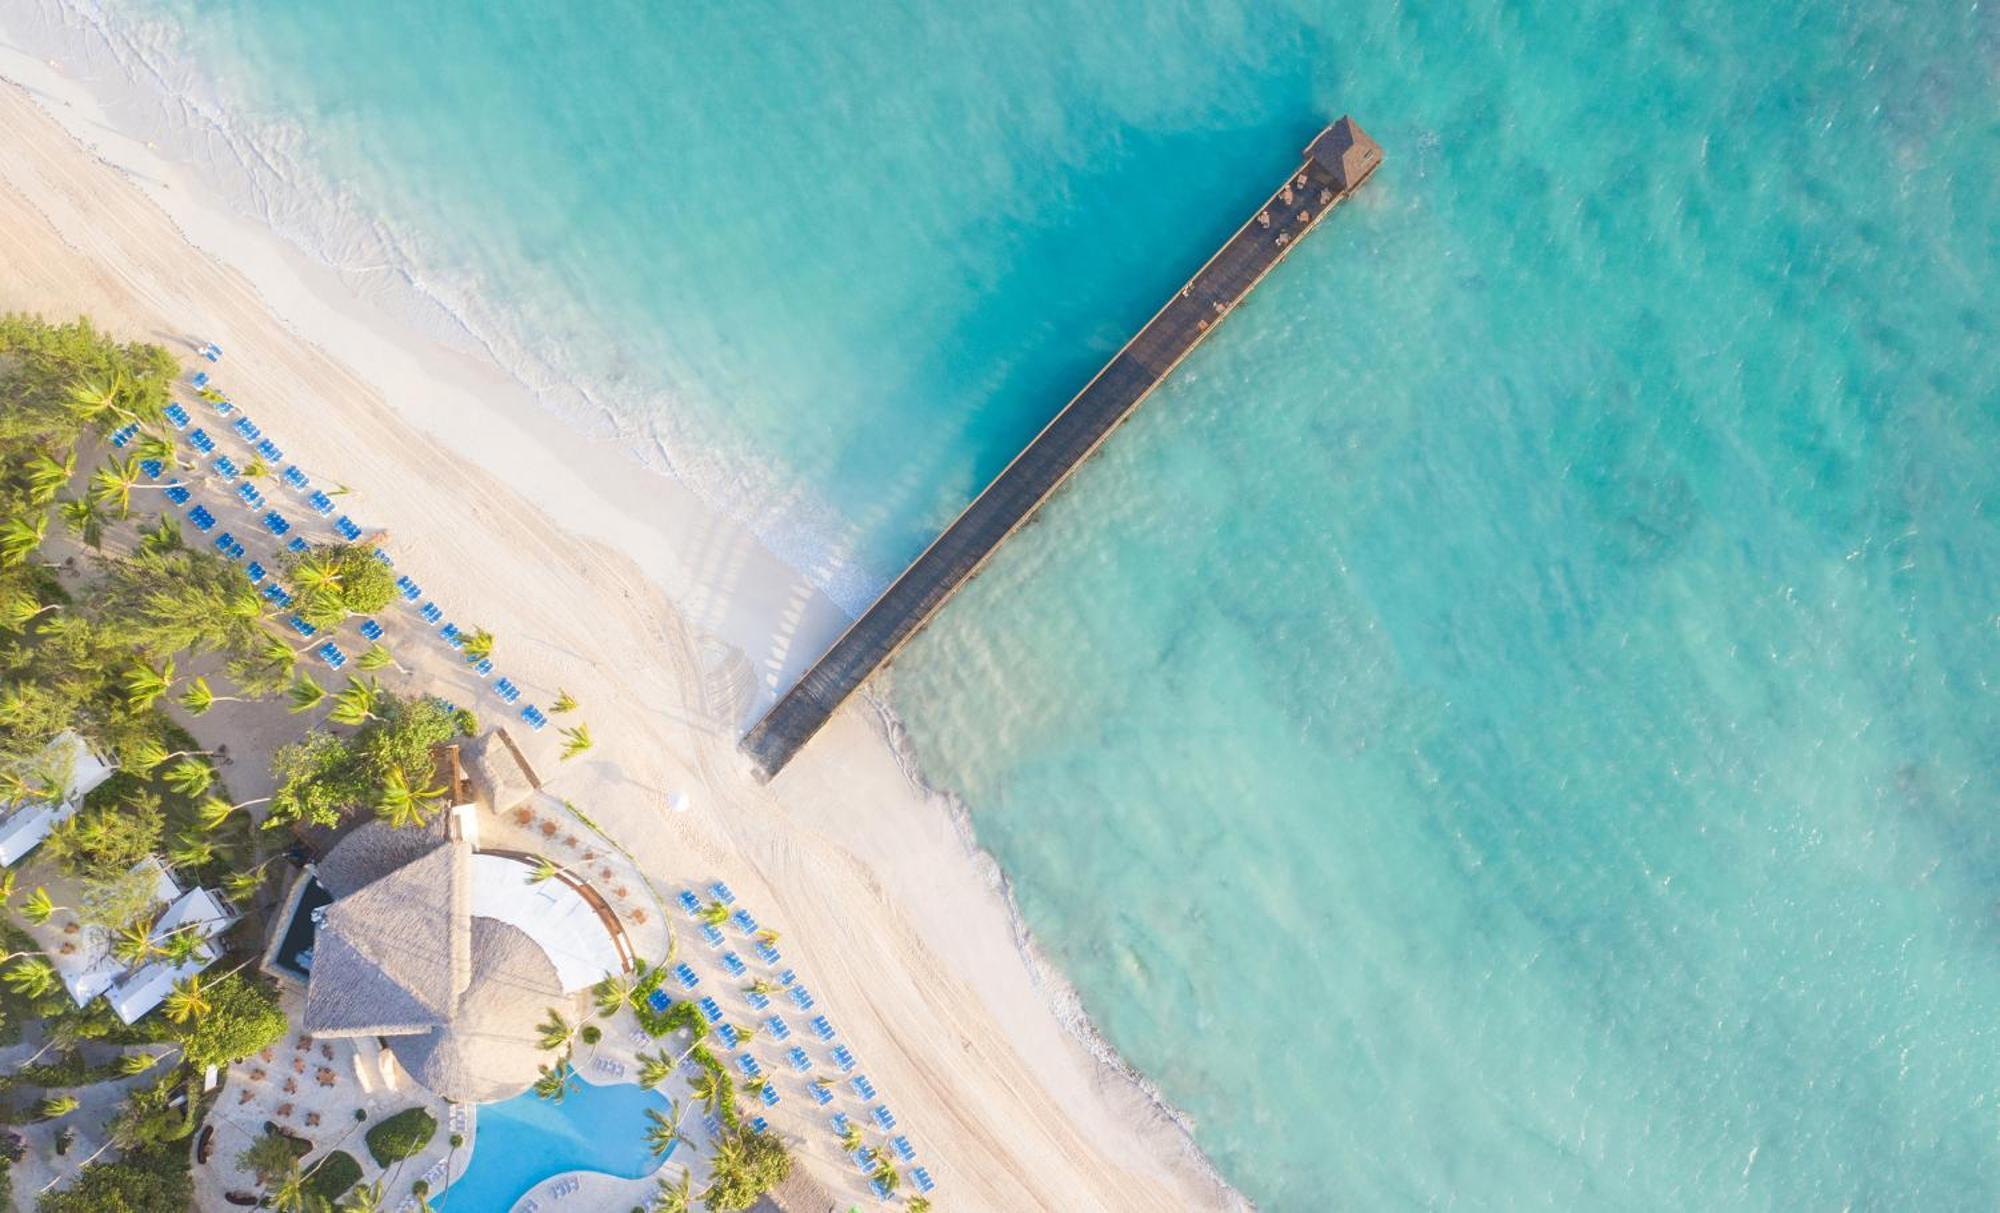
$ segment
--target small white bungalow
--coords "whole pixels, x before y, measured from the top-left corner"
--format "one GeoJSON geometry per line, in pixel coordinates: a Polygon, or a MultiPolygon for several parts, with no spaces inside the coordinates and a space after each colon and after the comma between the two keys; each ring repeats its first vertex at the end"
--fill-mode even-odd
{"type": "Polygon", "coordinates": [[[39,766],[52,774],[65,790],[57,800],[26,800],[0,805],[0,866],[11,866],[47,838],[57,825],[74,815],[87,795],[109,778],[115,768],[74,731],[65,731],[52,740],[44,751],[39,766]]]}
{"type": "Polygon", "coordinates": [[[149,959],[134,967],[113,956],[113,933],[95,925],[82,928],[80,946],[73,953],[50,956],[73,1000],[81,1006],[102,995],[122,1021],[131,1025],[162,1002],[177,981],[205,970],[220,954],[211,941],[233,923],[237,917],[221,897],[204,887],[185,891],[160,859],[150,857],[133,866],[132,875],[152,878],[152,903],[159,910],[149,933],[157,947],[176,935],[192,934],[200,944],[184,962],[161,957],[149,959]]]}

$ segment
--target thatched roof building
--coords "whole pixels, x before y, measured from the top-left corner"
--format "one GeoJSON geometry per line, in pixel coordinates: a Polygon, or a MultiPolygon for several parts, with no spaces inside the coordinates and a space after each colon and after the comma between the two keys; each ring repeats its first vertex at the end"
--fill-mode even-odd
{"type": "Polygon", "coordinates": [[[335,899],[325,908],[314,939],[303,1027],[316,1036],[380,1036],[404,1069],[427,1089],[456,1102],[489,1102],[507,1098],[529,1087],[545,1058],[536,1045],[536,1026],[552,1007],[573,1013],[578,995],[566,992],[545,949],[521,927],[472,913],[472,846],[441,821],[425,830],[398,830],[377,822],[357,828],[318,864],[317,877],[335,899]]]}

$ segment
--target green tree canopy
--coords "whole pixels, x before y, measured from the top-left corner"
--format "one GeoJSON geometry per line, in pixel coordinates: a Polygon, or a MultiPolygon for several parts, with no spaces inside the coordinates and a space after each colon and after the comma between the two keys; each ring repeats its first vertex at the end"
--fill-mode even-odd
{"type": "Polygon", "coordinates": [[[381,692],[374,701],[374,716],[349,738],[318,729],[276,753],[273,768],[279,785],[264,825],[272,829],[295,822],[328,826],[338,823],[344,813],[380,804],[384,790],[399,778],[403,787],[428,789],[433,775],[432,749],[455,735],[455,717],[440,701],[427,697],[411,700],[381,692]]]}
{"type": "Polygon", "coordinates": [[[237,1061],[280,1040],[287,1030],[288,1022],[273,993],[265,983],[238,973],[227,976],[203,990],[209,1009],[174,1029],[190,1065],[200,1068],[237,1061]]]}
{"type": "Polygon", "coordinates": [[[351,614],[371,614],[390,604],[395,595],[395,575],[388,565],[375,557],[372,544],[322,544],[288,556],[284,566],[287,577],[297,588],[296,612],[315,627],[331,629],[351,614]]]}

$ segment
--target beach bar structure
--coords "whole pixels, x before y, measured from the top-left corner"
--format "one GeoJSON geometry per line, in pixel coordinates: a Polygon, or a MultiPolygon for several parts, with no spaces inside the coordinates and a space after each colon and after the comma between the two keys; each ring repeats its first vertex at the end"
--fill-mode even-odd
{"type": "Polygon", "coordinates": [[[1350,118],[1343,117],[1319,133],[1304,150],[1304,162],[1260,208],[1140,330],[888,588],[743,738],[741,745],[765,780],[775,776],[853,692],[905,644],[1108,436],[1250,292],[1322,218],[1364,182],[1381,163],[1382,151],[1350,118]]]}

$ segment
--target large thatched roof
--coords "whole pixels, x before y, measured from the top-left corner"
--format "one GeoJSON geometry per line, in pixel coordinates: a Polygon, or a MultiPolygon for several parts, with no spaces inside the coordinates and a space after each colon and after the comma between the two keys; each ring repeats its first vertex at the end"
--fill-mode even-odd
{"type": "Polygon", "coordinates": [[[552,1006],[573,1012],[577,996],[564,994],[554,963],[536,941],[514,925],[471,913],[471,848],[442,829],[396,830],[374,822],[350,834],[319,865],[320,879],[336,896],[318,928],[302,1026],[311,1033],[329,1036],[381,1035],[410,1076],[434,1093],[458,1102],[490,1102],[515,1095],[532,1084],[545,1057],[538,1048],[536,1027],[552,1006]]]}
{"type": "Polygon", "coordinates": [[[473,978],[449,1024],[419,1035],[392,1039],[387,1044],[407,1072],[425,1088],[458,1102],[492,1102],[515,1096],[530,1085],[547,1059],[537,1046],[537,1026],[552,1007],[570,1013],[575,998],[562,992],[553,963],[536,943],[516,927],[484,917],[472,919],[473,978]]]}

